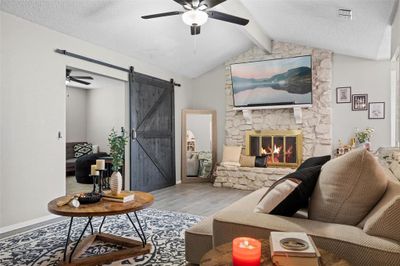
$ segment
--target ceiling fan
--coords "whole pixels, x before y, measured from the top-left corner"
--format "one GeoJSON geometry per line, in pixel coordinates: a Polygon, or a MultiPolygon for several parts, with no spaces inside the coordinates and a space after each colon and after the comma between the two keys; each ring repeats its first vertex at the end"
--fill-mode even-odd
{"type": "Polygon", "coordinates": [[[200,29],[203,24],[207,22],[208,18],[216,19],[219,20],[244,26],[248,24],[250,20],[216,11],[208,10],[226,1],[227,0],[172,0],[183,6],[184,11],[176,11],[160,13],[150,15],[142,16],[143,19],[150,19],[162,17],[178,15],[182,15],[183,22],[191,27],[191,35],[196,35],[200,34],[200,29]]]}
{"type": "Polygon", "coordinates": [[[81,79],[92,80],[93,80],[93,77],[89,76],[71,76],[71,69],[66,69],[66,81],[69,82],[73,81],[74,82],[80,83],[85,85],[89,85],[92,84],[86,81],[81,80],[81,79]]]}

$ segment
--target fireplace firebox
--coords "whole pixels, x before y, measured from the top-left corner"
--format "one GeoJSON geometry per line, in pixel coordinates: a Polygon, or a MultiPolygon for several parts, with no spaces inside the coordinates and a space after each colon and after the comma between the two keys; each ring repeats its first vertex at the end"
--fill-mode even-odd
{"type": "Polygon", "coordinates": [[[301,164],[303,155],[302,151],[303,147],[303,140],[301,130],[261,130],[259,131],[246,131],[246,154],[252,156],[268,156],[268,166],[297,168],[301,164]]]}

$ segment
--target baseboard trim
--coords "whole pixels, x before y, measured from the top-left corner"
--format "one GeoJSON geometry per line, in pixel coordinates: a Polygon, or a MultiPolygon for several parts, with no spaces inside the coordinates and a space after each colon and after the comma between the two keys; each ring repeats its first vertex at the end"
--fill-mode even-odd
{"type": "Polygon", "coordinates": [[[3,227],[0,227],[0,234],[1,234],[16,230],[26,227],[45,222],[55,218],[60,217],[52,214],[51,214],[49,215],[37,218],[23,222],[3,227]]]}

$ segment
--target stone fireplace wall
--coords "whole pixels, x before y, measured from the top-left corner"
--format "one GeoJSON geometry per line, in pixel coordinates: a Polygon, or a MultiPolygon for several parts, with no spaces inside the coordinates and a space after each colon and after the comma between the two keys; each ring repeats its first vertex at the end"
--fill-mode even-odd
{"type": "Polygon", "coordinates": [[[306,159],[313,156],[332,154],[332,122],[331,114],[332,110],[331,95],[332,69],[332,52],[324,50],[287,43],[279,42],[273,42],[273,49],[271,54],[265,54],[260,48],[254,48],[225,63],[226,86],[225,84],[226,101],[225,145],[241,145],[244,149],[245,143],[245,132],[248,130],[280,130],[297,129],[302,130],[303,136],[303,158],[306,159]],[[296,124],[293,113],[293,109],[274,109],[252,110],[252,121],[246,121],[241,110],[233,110],[232,84],[231,80],[230,65],[234,63],[246,62],[298,56],[312,54],[313,88],[313,106],[310,108],[303,108],[302,113],[303,119],[301,124],[296,124]]]}

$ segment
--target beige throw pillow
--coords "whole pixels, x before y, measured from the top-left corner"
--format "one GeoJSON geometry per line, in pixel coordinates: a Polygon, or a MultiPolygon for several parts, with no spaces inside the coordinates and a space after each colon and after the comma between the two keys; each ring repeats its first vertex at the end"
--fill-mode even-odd
{"type": "Polygon", "coordinates": [[[223,158],[221,164],[224,165],[240,166],[240,163],[239,163],[242,147],[240,146],[224,146],[223,154],[223,158]]]}
{"type": "Polygon", "coordinates": [[[292,179],[290,178],[278,183],[272,188],[270,188],[260,201],[254,210],[254,212],[261,213],[269,213],[284,200],[298,187],[301,182],[300,180],[292,179]]]}
{"type": "Polygon", "coordinates": [[[255,167],[255,161],[256,157],[254,156],[252,156],[240,155],[240,160],[239,162],[241,167],[255,167]]]}
{"type": "Polygon", "coordinates": [[[382,237],[392,239],[400,242],[400,232],[399,228],[400,214],[400,195],[394,198],[387,204],[378,212],[377,212],[366,221],[365,225],[363,230],[368,234],[374,236],[382,237]]]}
{"type": "Polygon", "coordinates": [[[311,198],[309,209],[309,219],[335,223],[353,225],[357,225],[370,211],[377,203],[385,192],[388,180],[387,179],[381,165],[377,161],[371,153],[364,149],[357,149],[340,157],[327,162],[323,167],[311,198]]]}

